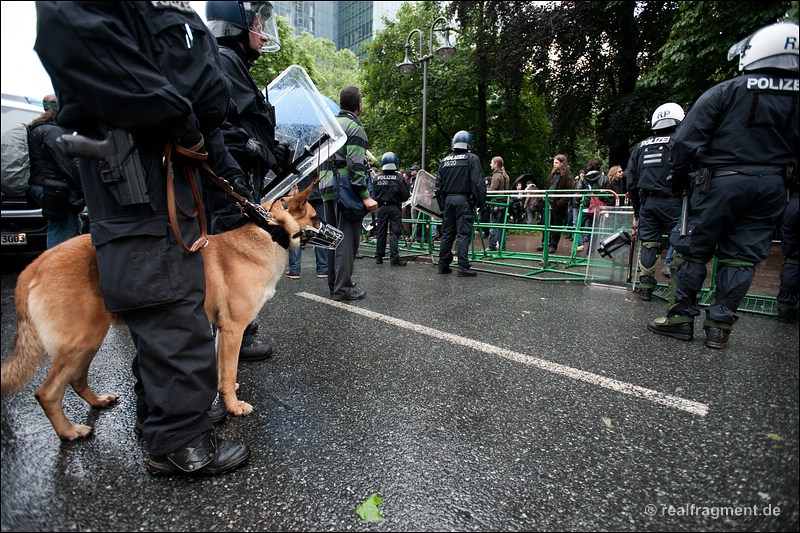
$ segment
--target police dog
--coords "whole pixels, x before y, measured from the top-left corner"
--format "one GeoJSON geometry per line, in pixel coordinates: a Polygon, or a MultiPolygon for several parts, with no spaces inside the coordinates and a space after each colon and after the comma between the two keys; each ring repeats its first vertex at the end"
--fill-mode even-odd
{"type": "MultiPolygon", "coordinates": [[[[4,396],[28,383],[49,354],[52,361],[50,372],[34,394],[61,440],[71,441],[90,434],[92,427],[71,423],[65,416],[62,405],[67,384],[92,407],[103,408],[115,402],[117,395],[95,395],[88,383],[88,370],[111,325],[119,322],[118,317],[107,312],[104,306],[98,274],[95,251],[88,234],[69,240],[43,253],[19,275],[15,293],[17,328],[13,348],[2,365],[0,393],[4,396]]],[[[274,293],[287,261],[287,250],[273,240],[269,233],[252,222],[223,234],[208,236],[208,244],[202,251],[205,267],[206,289],[205,309],[211,323],[217,326],[218,387],[229,413],[235,416],[249,415],[253,406],[237,398],[236,385],[239,351],[244,330],[274,293]]],[[[313,184],[301,192],[262,206],[291,237],[290,247],[296,249],[312,231],[302,231],[309,227],[319,230],[321,223],[308,201],[313,184]]]]}

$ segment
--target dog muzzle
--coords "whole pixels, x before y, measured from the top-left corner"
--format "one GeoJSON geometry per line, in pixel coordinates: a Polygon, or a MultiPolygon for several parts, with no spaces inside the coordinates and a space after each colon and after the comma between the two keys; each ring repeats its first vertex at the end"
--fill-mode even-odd
{"type": "Polygon", "coordinates": [[[306,245],[328,249],[336,249],[343,239],[343,234],[341,230],[324,222],[320,222],[320,227],[316,228],[308,226],[299,233],[301,247],[306,245]]]}

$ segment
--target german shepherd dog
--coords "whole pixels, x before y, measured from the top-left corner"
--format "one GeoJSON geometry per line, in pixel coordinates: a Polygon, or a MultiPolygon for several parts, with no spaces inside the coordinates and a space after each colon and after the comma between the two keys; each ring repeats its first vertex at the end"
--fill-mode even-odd
{"type": "MultiPolygon", "coordinates": [[[[13,348],[2,366],[0,392],[3,396],[21,388],[33,378],[36,368],[42,365],[48,353],[52,361],[50,372],[34,394],[60,439],[70,441],[89,435],[92,427],[70,422],[64,414],[62,403],[67,384],[92,407],[104,408],[118,400],[116,395],[95,395],[88,383],[88,369],[112,324],[120,323],[118,316],[106,312],[100,286],[95,251],[88,234],[69,240],[45,252],[24,269],[18,279],[15,294],[17,328],[13,348]]],[[[235,416],[249,415],[253,406],[237,398],[236,385],[239,351],[244,330],[276,292],[276,284],[282,276],[287,260],[288,251],[273,240],[269,233],[253,222],[222,234],[208,236],[208,244],[202,251],[205,267],[206,289],[205,310],[211,323],[217,326],[216,348],[218,371],[218,387],[229,413],[235,416]]],[[[296,250],[312,231],[303,231],[310,227],[318,230],[322,224],[308,201],[313,184],[306,189],[284,199],[262,205],[291,237],[290,247],[296,250]]]]}

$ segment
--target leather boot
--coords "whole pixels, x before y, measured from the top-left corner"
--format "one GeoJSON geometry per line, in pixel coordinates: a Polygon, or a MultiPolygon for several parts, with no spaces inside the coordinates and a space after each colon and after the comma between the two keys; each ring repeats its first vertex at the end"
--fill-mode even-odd
{"type": "Polygon", "coordinates": [[[795,308],[786,308],[782,307],[778,309],[777,313],[778,323],[792,323],[798,321],[798,310],[795,308]]]}
{"type": "Polygon", "coordinates": [[[151,474],[156,475],[188,474],[193,475],[218,475],[232,470],[246,462],[250,455],[251,451],[247,445],[227,442],[217,437],[215,431],[211,429],[200,435],[186,445],[174,451],[162,456],[150,456],[147,465],[151,474]]]}
{"type": "Polygon", "coordinates": [[[693,330],[694,324],[693,320],[674,323],[670,321],[677,317],[659,317],[647,323],[647,330],[660,335],[667,336],[685,341],[691,341],[693,338],[693,330]]]}
{"type": "Polygon", "coordinates": [[[648,287],[649,288],[641,288],[640,291],[640,300],[645,301],[651,301],[652,299],[652,295],[653,289],[648,287]]]}
{"type": "Polygon", "coordinates": [[[726,345],[730,333],[731,332],[720,328],[709,327],[705,329],[706,338],[705,343],[706,347],[718,349],[723,349],[726,345]]]}
{"type": "Polygon", "coordinates": [[[267,343],[255,340],[247,346],[241,346],[239,354],[239,361],[258,361],[270,358],[273,354],[273,349],[271,345],[267,343]]]}

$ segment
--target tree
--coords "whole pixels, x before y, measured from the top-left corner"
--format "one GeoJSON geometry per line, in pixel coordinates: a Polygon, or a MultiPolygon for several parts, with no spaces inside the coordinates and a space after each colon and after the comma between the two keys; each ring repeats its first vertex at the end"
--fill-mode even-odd
{"type": "MultiPolygon", "coordinates": [[[[738,61],[727,60],[726,52],[732,45],[764,26],[784,19],[791,7],[787,1],[762,1],[716,2],[690,1],[681,3],[681,15],[673,27],[668,41],[661,50],[661,59],[644,78],[641,84],[642,88],[655,88],[661,92],[668,88],[670,98],[687,109],[700,95],[713,85],[735,76],[738,71],[738,61]]],[[[790,2],[795,5],[793,21],[797,22],[797,2],[790,2]]]]}
{"type": "Polygon", "coordinates": [[[304,32],[296,38],[297,46],[313,58],[315,74],[312,79],[320,92],[338,103],[339,93],[342,87],[350,85],[360,86],[360,66],[358,56],[351,50],[346,48],[336,51],[334,42],[328,39],[316,38],[307,32],[304,32]]]}
{"type": "MultiPolygon", "coordinates": [[[[449,152],[451,139],[456,132],[463,129],[471,132],[475,139],[474,151],[480,155],[488,173],[490,156],[501,155],[512,173],[532,172],[545,178],[552,156],[548,142],[550,127],[545,114],[544,100],[526,80],[520,80],[515,91],[508,91],[508,79],[504,76],[481,75],[480,71],[493,61],[491,51],[484,52],[483,67],[477,64],[475,29],[461,23],[455,45],[457,49],[455,56],[447,62],[435,57],[428,66],[426,165],[431,172],[437,168],[439,159],[449,152]]],[[[430,46],[430,28],[434,21],[446,13],[439,2],[421,2],[416,4],[405,4],[367,48],[367,58],[363,65],[364,75],[365,111],[363,118],[373,146],[383,147],[380,151],[391,150],[397,152],[405,167],[419,162],[422,106],[422,67],[410,76],[402,75],[395,66],[403,60],[404,45],[410,35],[412,62],[436,49],[440,42],[430,46]],[[422,51],[420,55],[420,36],[414,29],[422,31],[422,51]]],[[[486,10],[497,3],[481,3],[486,10]]]]}

